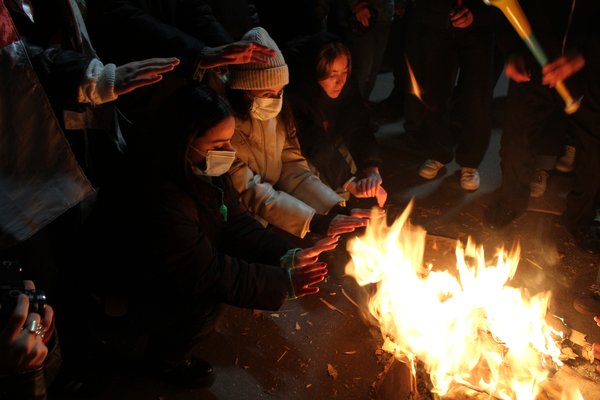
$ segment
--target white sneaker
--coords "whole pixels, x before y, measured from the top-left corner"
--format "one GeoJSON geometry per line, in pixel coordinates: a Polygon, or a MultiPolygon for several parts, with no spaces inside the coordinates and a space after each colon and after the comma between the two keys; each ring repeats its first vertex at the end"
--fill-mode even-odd
{"type": "Polygon", "coordinates": [[[444,164],[435,160],[428,159],[420,168],[419,173],[420,176],[426,179],[432,179],[436,177],[438,173],[444,166],[444,164]]]}
{"type": "Polygon", "coordinates": [[[543,196],[547,188],[547,184],[549,176],[548,172],[542,169],[536,169],[533,174],[530,183],[530,197],[535,198],[539,198],[543,196]]]}
{"type": "Polygon", "coordinates": [[[460,183],[462,188],[466,190],[471,191],[477,190],[480,186],[480,177],[477,169],[464,167],[461,170],[461,174],[460,183]]]}
{"type": "Polygon", "coordinates": [[[564,155],[560,157],[557,161],[555,165],[555,169],[561,172],[567,173],[573,171],[573,167],[574,163],[576,150],[574,146],[567,145],[565,147],[565,151],[564,155]]]}

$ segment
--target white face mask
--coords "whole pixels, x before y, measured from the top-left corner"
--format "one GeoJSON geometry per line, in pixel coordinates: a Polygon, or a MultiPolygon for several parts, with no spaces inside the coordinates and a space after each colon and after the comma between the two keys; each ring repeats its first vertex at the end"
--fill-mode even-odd
{"type": "Polygon", "coordinates": [[[280,112],[282,108],[282,100],[283,94],[278,98],[269,98],[253,97],[252,102],[250,109],[250,113],[253,118],[260,120],[267,120],[272,119],[277,117],[280,112]]]}
{"type": "Polygon", "coordinates": [[[210,150],[206,153],[197,149],[190,145],[190,148],[205,157],[206,169],[203,170],[192,164],[192,172],[197,175],[204,176],[219,176],[224,174],[229,171],[230,168],[235,159],[236,151],[214,150],[210,150]]]}

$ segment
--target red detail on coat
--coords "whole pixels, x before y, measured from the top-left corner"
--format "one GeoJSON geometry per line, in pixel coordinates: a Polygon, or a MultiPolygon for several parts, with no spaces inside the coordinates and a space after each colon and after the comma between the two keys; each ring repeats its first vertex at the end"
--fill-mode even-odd
{"type": "Polygon", "coordinates": [[[4,0],[0,0],[0,49],[1,49],[12,43],[17,40],[19,40],[19,36],[15,26],[11,17],[4,3],[4,0]]]}

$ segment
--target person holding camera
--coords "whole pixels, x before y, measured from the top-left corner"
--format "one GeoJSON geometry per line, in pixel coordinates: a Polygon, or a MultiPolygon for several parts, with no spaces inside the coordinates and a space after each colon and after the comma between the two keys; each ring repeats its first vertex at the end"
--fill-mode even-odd
{"type": "Polygon", "coordinates": [[[316,284],[323,280],[327,272],[325,263],[317,261],[319,253],[337,247],[337,238],[326,238],[306,250],[294,248],[274,231],[262,227],[239,201],[239,194],[234,188],[227,172],[236,155],[230,141],[236,125],[229,103],[210,88],[194,84],[180,88],[166,103],[156,134],[151,137],[157,141],[149,145],[142,160],[136,160],[123,186],[100,198],[90,218],[90,243],[97,246],[91,259],[99,259],[98,272],[113,268],[114,274],[105,276],[105,291],[109,285],[129,297],[130,310],[141,317],[149,337],[146,355],[151,376],[185,387],[200,387],[210,385],[215,377],[212,365],[194,355],[193,349],[214,327],[222,313],[224,304],[243,308],[276,310],[286,301],[318,292],[316,284]],[[120,289],[113,286],[118,282],[124,284],[120,289]]]}
{"type": "Polygon", "coordinates": [[[25,280],[24,285],[25,290],[2,288],[0,311],[3,323],[0,327],[0,399],[42,400],[46,398],[46,384],[56,372],[60,363],[60,359],[57,341],[54,336],[54,315],[52,307],[43,303],[36,302],[33,282],[25,280]],[[12,314],[5,315],[4,311],[12,308],[12,314]]]}

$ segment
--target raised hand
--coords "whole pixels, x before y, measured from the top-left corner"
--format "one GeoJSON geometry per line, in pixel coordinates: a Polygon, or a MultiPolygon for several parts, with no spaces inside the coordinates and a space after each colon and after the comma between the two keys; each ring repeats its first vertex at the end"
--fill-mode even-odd
{"type": "Polygon", "coordinates": [[[114,88],[115,95],[120,95],[128,93],[140,87],[153,84],[161,80],[162,74],[173,70],[175,66],[179,64],[178,58],[154,58],[141,61],[136,61],[116,67],[116,72],[114,88]]]}
{"type": "Polygon", "coordinates": [[[294,267],[304,266],[310,264],[315,263],[318,259],[319,254],[323,252],[332,250],[338,246],[339,236],[328,236],[316,242],[313,246],[299,251],[295,254],[294,261],[294,267]]]}
{"type": "Polygon", "coordinates": [[[311,294],[316,294],[320,289],[314,285],[322,281],[327,273],[327,264],[323,262],[319,262],[317,263],[311,264],[301,267],[291,269],[291,279],[295,296],[299,298],[311,294]]]}
{"type": "Polygon", "coordinates": [[[358,198],[364,198],[375,197],[382,183],[382,178],[377,168],[375,167],[371,167],[364,170],[366,176],[360,180],[354,181],[349,183],[347,188],[349,192],[353,195],[358,198]]]}
{"type": "Polygon", "coordinates": [[[203,50],[203,54],[199,65],[203,68],[212,68],[225,65],[234,64],[242,64],[250,62],[266,64],[270,58],[274,58],[275,52],[273,49],[257,43],[246,41],[240,41],[217,47],[208,47],[203,50]]]}

